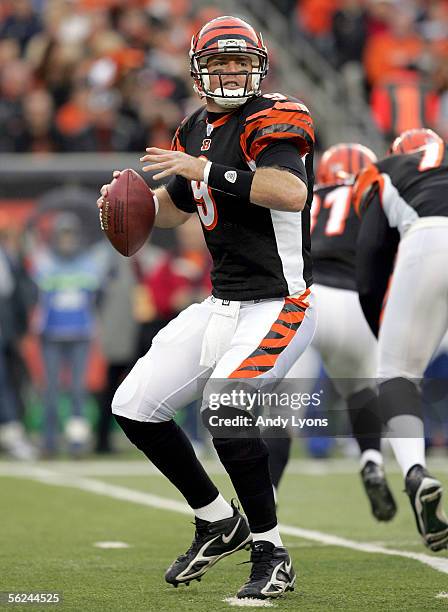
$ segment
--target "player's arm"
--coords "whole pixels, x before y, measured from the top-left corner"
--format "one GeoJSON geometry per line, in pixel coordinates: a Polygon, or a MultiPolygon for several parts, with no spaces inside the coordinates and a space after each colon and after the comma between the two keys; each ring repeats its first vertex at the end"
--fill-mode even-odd
{"type": "Polygon", "coordinates": [[[396,229],[390,227],[380,202],[380,194],[377,190],[375,195],[371,195],[369,203],[363,214],[357,241],[357,249],[356,268],[357,284],[360,302],[366,319],[373,333],[378,336],[380,324],[381,313],[390,278],[399,241],[399,235],[396,229]]]}
{"type": "Polygon", "coordinates": [[[305,205],[308,193],[306,169],[294,143],[287,140],[275,141],[261,152],[256,161],[257,167],[252,181],[250,201],[261,206],[277,210],[294,211],[301,211],[305,205]]]}
{"type": "Polygon", "coordinates": [[[179,209],[174,203],[166,187],[164,186],[156,189],[154,193],[157,198],[159,206],[155,221],[155,227],[164,228],[172,228],[183,224],[190,218],[192,213],[189,213],[179,209]]]}
{"type": "MultiPolygon", "coordinates": [[[[197,158],[180,151],[168,151],[152,147],[147,149],[148,154],[141,158],[141,162],[150,162],[151,165],[143,166],[143,171],[159,171],[153,178],[157,180],[172,176],[182,177],[189,181],[203,181],[213,190],[217,190],[267,208],[278,210],[296,212],[301,211],[305,204],[307,196],[307,187],[303,179],[298,176],[287,168],[279,167],[260,167],[256,171],[242,170],[208,161],[203,158],[197,158]]],[[[303,164],[296,149],[294,155],[296,165],[303,164]]],[[[272,160],[272,165],[278,165],[272,160]]]]}
{"type": "Polygon", "coordinates": [[[250,193],[250,201],[253,203],[263,207],[275,210],[294,212],[298,212],[302,211],[306,203],[308,191],[305,182],[287,170],[280,168],[266,167],[255,170],[250,193]]]}

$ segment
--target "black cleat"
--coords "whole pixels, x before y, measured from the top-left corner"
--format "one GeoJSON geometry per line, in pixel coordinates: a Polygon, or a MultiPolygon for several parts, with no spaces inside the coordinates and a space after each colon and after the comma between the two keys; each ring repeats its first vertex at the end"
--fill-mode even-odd
{"type": "Polygon", "coordinates": [[[372,461],[367,461],[360,474],[368,498],[371,506],[372,515],[379,521],[390,521],[395,516],[397,509],[395,501],[387,482],[383,467],[372,461]]]}
{"type": "Polygon", "coordinates": [[[441,483],[430,475],[426,469],[420,465],[416,465],[409,470],[405,480],[405,490],[409,497],[416,521],[418,530],[422,537],[425,545],[435,552],[448,548],[448,519],[445,514],[442,507],[442,495],[443,491],[441,483]]]}
{"type": "Polygon", "coordinates": [[[200,579],[211,567],[221,559],[241,549],[248,547],[251,540],[250,530],[246,519],[232,502],[232,507],[234,512],[232,517],[218,521],[210,522],[195,518],[196,529],[193,541],[187,552],[176,559],[165,573],[165,580],[176,587],[181,583],[189,584],[191,580],[200,579]]]}
{"type": "Polygon", "coordinates": [[[284,547],[276,547],[271,542],[261,541],[252,542],[252,549],[250,562],[253,564],[249,579],[241,588],[237,594],[237,598],[243,599],[244,598],[265,599],[278,597],[282,595],[287,591],[293,591],[296,579],[296,577],[289,554],[284,547]]]}

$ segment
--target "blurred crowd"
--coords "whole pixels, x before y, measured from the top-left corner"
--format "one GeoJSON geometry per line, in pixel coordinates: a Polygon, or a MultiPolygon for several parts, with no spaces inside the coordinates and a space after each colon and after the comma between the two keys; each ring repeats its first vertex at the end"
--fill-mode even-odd
{"type": "MultiPolygon", "coordinates": [[[[172,248],[168,250],[149,244],[134,258],[125,258],[116,253],[104,239],[89,244],[79,216],[71,211],[58,210],[44,215],[24,231],[9,224],[2,225],[0,232],[0,449],[18,459],[51,458],[64,451],[76,457],[93,449],[103,453],[114,452],[111,438],[113,423],[110,407],[114,391],[138,358],[146,353],[155,334],[184,308],[210,294],[210,262],[199,223],[195,218],[173,232],[172,248]],[[29,442],[24,423],[32,435],[29,442]]],[[[193,417],[190,432],[194,440],[198,420],[193,417]]]]}
{"type": "MultiPolygon", "coordinates": [[[[188,64],[188,52],[191,36],[201,25],[222,12],[212,6],[195,11],[190,0],[3,0],[0,4],[0,152],[119,151],[142,151],[150,141],[154,146],[168,147],[178,122],[200,103],[193,93],[188,64]]],[[[277,6],[292,26],[292,43],[300,50],[300,39],[293,36],[299,32],[340,72],[349,91],[368,100],[377,126],[389,140],[408,127],[429,126],[448,137],[448,0],[263,0],[277,6]]],[[[265,87],[275,86],[275,69],[265,87]]]]}
{"type": "Polygon", "coordinates": [[[421,127],[431,127],[448,140],[448,0],[272,0],[287,15],[297,30],[304,34],[320,53],[326,57],[341,74],[348,89],[355,90],[355,95],[364,96],[368,102],[375,122],[388,141],[406,129],[421,127]]]}
{"type": "Polygon", "coordinates": [[[189,69],[188,52],[192,35],[208,20],[222,13],[212,6],[195,12],[189,0],[39,0],[1,0],[0,5],[0,152],[58,152],[97,151],[108,152],[143,151],[150,141],[153,146],[168,147],[179,121],[201,103],[193,92],[189,69]]]}

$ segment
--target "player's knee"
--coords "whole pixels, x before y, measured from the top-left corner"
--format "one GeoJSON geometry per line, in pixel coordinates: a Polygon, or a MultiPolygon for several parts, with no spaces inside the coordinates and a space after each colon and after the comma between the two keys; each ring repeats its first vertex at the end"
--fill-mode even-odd
{"type": "Polygon", "coordinates": [[[141,375],[142,361],[140,358],[136,363],[131,371],[122,382],[115,392],[112,402],[112,410],[113,414],[121,413],[125,412],[128,417],[132,419],[134,414],[137,414],[138,410],[139,400],[141,400],[141,375]]]}
{"type": "Polygon", "coordinates": [[[415,416],[421,419],[422,415],[422,411],[420,393],[416,384],[412,381],[401,377],[397,377],[380,384],[378,400],[383,423],[387,423],[393,417],[405,415],[415,416]]]}
{"type": "Polygon", "coordinates": [[[252,460],[257,462],[263,459],[267,459],[269,455],[269,450],[264,440],[260,437],[254,438],[214,438],[213,443],[220,459],[226,466],[230,463],[237,464],[243,464],[248,465],[252,460]]]}
{"type": "Polygon", "coordinates": [[[172,419],[175,413],[175,409],[166,402],[166,398],[156,398],[152,396],[148,387],[148,382],[143,372],[144,363],[142,359],[139,359],[132,370],[119,386],[113,398],[111,408],[114,415],[121,415],[131,420],[155,423],[160,423],[168,421],[172,419]]]}
{"type": "Polygon", "coordinates": [[[114,415],[116,420],[129,440],[138,448],[146,453],[150,448],[162,446],[177,427],[176,423],[172,420],[157,423],[149,422],[144,422],[138,421],[118,415],[114,415]]]}
{"type": "Polygon", "coordinates": [[[396,360],[389,360],[380,357],[380,364],[377,371],[377,379],[386,381],[397,378],[417,379],[422,378],[425,367],[415,364],[411,368],[411,364],[406,364],[400,363],[396,360]]]}

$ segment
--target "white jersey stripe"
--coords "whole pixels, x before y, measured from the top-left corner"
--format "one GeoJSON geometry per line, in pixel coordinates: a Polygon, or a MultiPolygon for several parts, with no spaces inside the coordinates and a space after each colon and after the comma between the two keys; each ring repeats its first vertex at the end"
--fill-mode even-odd
{"type": "Polygon", "coordinates": [[[298,292],[302,292],[306,290],[306,284],[304,278],[304,265],[302,253],[302,213],[271,210],[271,218],[277,245],[277,249],[282,265],[284,276],[288,286],[288,294],[292,295],[298,292]]]}
{"type": "Polygon", "coordinates": [[[390,178],[386,173],[381,173],[384,180],[384,189],[382,197],[382,205],[390,226],[398,229],[402,238],[404,233],[410,228],[415,221],[419,219],[418,213],[404,200],[397,189],[393,184],[390,178]]]}

